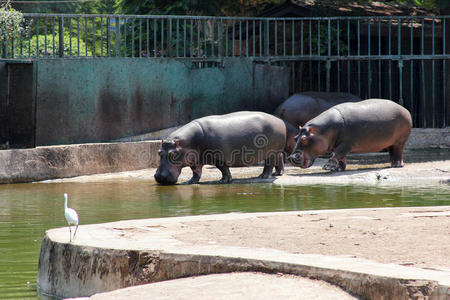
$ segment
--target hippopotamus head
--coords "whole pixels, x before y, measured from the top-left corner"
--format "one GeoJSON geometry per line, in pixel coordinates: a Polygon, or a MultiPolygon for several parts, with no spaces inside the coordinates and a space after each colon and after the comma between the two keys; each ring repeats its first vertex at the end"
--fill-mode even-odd
{"type": "Polygon", "coordinates": [[[299,130],[300,128],[299,134],[295,137],[296,143],[295,147],[292,153],[288,158],[291,164],[298,166],[302,168],[309,168],[314,162],[317,157],[327,152],[328,144],[323,136],[319,132],[317,128],[308,126],[302,127],[300,125],[299,130]]]}
{"type": "Polygon", "coordinates": [[[154,176],[156,181],[161,184],[165,185],[172,184],[176,183],[180,174],[181,170],[186,164],[184,159],[185,155],[182,145],[182,141],[176,140],[163,140],[161,147],[158,152],[160,159],[160,163],[158,168],[154,176]]]}

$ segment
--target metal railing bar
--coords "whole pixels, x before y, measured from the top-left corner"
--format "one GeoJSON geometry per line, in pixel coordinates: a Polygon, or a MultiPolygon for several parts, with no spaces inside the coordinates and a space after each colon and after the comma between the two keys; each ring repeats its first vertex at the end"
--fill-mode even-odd
{"type": "Polygon", "coordinates": [[[90,17],[95,18],[104,17],[129,19],[130,18],[155,19],[165,19],[169,18],[174,19],[212,20],[210,19],[219,20],[239,20],[243,21],[252,20],[288,21],[293,20],[308,20],[312,21],[319,20],[365,20],[369,19],[376,20],[394,20],[392,19],[400,20],[411,19],[424,20],[432,20],[433,18],[444,19],[450,18],[450,15],[429,16],[425,15],[417,16],[347,16],[317,17],[235,17],[213,16],[199,16],[177,15],[140,15],[108,14],[67,14],[57,13],[53,14],[43,13],[23,13],[24,17],[44,17],[48,16],[63,17],[71,17],[75,18],[80,17],[90,17]]]}

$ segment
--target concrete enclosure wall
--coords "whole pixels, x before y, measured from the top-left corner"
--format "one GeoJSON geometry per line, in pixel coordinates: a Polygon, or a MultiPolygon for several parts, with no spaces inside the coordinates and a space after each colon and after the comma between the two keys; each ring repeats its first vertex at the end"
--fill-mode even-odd
{"type": "MultiPolygon", "coordinates": [[[[27,76],[37,83],[30,86],[35,88],[34,95],[21,93],[10,94],[0,91],[0,101],[10,103],[29,103],[29,108],[35,104],[35,146],[97,142],[102,142],[145,133],[182,124],[199,117],[212,114],[221,114],[241,110],[261,110],[270,112],[288,96],[289,70],[283,67],[258,64],[247,58],[225,58],[220,61],[207,63],[163,58],[147,59],[117,58],[42,59],[33,61],[33,67],[28,69],[36,75],[27,76]],[[10,99],[16,95],[26,100],[10,99]]],[[[23,120],[29,120],[29,109],[24,108],[13,113],[23,120]]],[[[17,63],[7,62],[9,70],[25,71],[17,63]]],[[[4,62],[0,66],[0,76],[8,77],[10,72],[4,75],[4,62]]]]}

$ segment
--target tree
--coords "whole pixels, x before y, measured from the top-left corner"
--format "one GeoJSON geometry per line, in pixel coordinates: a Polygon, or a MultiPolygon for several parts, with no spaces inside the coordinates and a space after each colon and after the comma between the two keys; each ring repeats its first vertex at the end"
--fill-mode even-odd
{"type": "Polygon", "coordinates": [[[146,15],[150,14],[167,15],[197,15],[220,16],[253,16],[257,15],[261,12],[270,7],[284,2],[284,0],[205,0],[147,0],[143,1],[137,0],[120,0],[117,4],[118,11],[127,14],[142,14],[146,15]]]}
{"type": "Polygon", "coordinates": [[[7,1],[4,5],[0,6],[0,42],[2,46],[0,47],[0,51],[3,57],[7,56],[8,43],[12,43],[12,41],[20,35],[24,30],[24,18],[22,13],[13,9],[9,1],[7,1]]]}

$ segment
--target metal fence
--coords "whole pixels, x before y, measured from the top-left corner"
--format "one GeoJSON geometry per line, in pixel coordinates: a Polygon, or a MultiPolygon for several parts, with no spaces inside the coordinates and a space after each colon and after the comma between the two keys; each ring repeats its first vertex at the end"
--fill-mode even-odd
{"type": "Polygon", "coordinates": [[[449,120],[449,92],[446,84],[449,67],[450,52],[447,42],[450,28],[448,16],[354,17],[304,18],[247,18],[225,17],[158,16],[106,15],[25,14],[25,30],[11,39],[3,40],[0,54],[4,58],[68,57],[137,57],[144,58],[161,57],[184,58],[204,61],[213,66],[220,62],[221,57],[237,56],[250,57],[257,63],[267,63],[289,67],[291,72],[291,93],[310,90],[350,92],[364,98],[378,97],[391,99],[403,105],[412,112],[415,127],[446,127],[449,120]]]}

